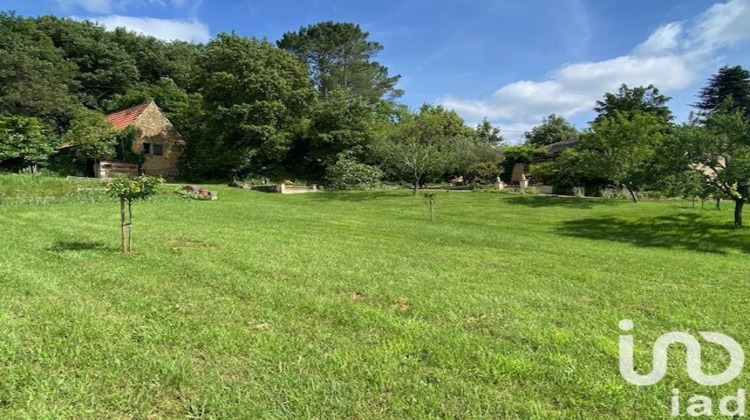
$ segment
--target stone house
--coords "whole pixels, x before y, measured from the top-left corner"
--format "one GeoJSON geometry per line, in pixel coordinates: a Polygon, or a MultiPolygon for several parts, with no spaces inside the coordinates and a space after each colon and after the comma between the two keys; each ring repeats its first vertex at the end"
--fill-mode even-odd
{"type": "MultiPolygon", "coordinates": [[[[141,174],[171,178],[178,175],[178,164],[184,144],[183,138],[155,103],[151,101],[106,115],[106,120],[110,122],[116,130],[121,131],[131,126],[135,128],[135,136],[132,143],[132,152],[137,153],[142,153],[144,157],[143,164],[139,166],[135,164],[110,160],[104,160],[88,161],[86,175],[98,178],[111,178],[119,175],[136,176],[141,174]]],[[[65,151],[72,157],[75,153],[75,143],[65,143],[60,148],[60,152],[65,151]]]]}
{"type": "Polygon", "coordinates": [[[107,115],[106,119],[113,125],[116,130],[123,130],[130,126],[135,126],[136,134],[132,144],[133,152],[144,154],[144,164],[139,168],[141,173],[148,175],[167,177],[174,177],[178,175],[178,163],[184,143],[184,139],[155,103],[151,101],[107,115]]]}

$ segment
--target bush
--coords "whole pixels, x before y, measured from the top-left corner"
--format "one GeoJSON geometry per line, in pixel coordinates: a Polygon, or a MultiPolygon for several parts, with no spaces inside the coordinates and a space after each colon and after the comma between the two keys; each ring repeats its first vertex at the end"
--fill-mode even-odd
{"type": "Polygon", "coordinates": [[[327,187],[332,190],[362,190],[371,188],[378,185],[383,176],[383,172],[379,168],[372,166],[360,163],[350,155],[346,154],[340,154],[336,163],[327,169],[326,174],[327,187]]]}

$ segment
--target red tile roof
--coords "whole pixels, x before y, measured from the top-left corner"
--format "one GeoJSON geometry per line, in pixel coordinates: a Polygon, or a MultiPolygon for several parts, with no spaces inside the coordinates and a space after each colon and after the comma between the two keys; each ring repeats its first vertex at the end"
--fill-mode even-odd
{"type": "Polygon", "coordinates": [[[126,128],[137,120],[151,103],[151,102],[141,104],[114,113],[106,115],[106,120],[110,122],[116,130],[122,130],[126,128]]]}

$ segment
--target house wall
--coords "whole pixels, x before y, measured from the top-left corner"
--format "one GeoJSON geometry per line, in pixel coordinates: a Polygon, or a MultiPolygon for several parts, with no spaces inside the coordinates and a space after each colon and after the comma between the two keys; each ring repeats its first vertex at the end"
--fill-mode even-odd
{"type": "Polygon", "coordinates": [[[511,179],[511,183],[519,183],[523,178],[524,174],[528,172],[528,165],[524,163],[516,163],[513,168],[511,179]]]}
{"type": "Polygon", "coordinates": [[[143,172],[147,175],[167,177],[174,177],[178,175],[178,162],[183,148],[184,142],[180,134],[155,104],[151,103],[134,124],[137,130],[136,136],[133,142],[133,151],[137,153],[143,151],[143,143],[151,143],[151,152],[145,155],[145,161],[142,167],[143,172]],[[153,155],[154,143],[163,145],[163,156],[153,155]]]}

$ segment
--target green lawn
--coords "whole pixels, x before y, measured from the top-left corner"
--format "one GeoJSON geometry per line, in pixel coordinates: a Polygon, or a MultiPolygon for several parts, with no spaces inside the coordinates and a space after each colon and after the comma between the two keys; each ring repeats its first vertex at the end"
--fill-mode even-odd
{"type": "MultiPolygon", "coordinates": [[[[684,372],[684,351],[672,351],[668,377],[658,385],[642,389],[626,383],[618,374],[618,320],[634,319],[640,369],[648,371],[653,340],[667,331],[718,331],[750,344],[747,322],[750,233],[731,230],[731,205],[723,211],[694,209],[684,202],[626,202],[475,193],[443,193],[438,196],[436,223],[429,222],[425,205],[407,192],[342,193],[284,196],[218,187],[220,202],[167,199],[135,205],[134,255],[119,254],[118,208],[114,202],[0,206],[0,418],[476,418],[641,419],[669,417],[670,389],[719,397],[750,385],[748,372],[729,385],[711,389],[693,384],[684,372]]],[[[706,344],[704,365],[708,371],[722,371],[727,356],[706,344]]]]}

